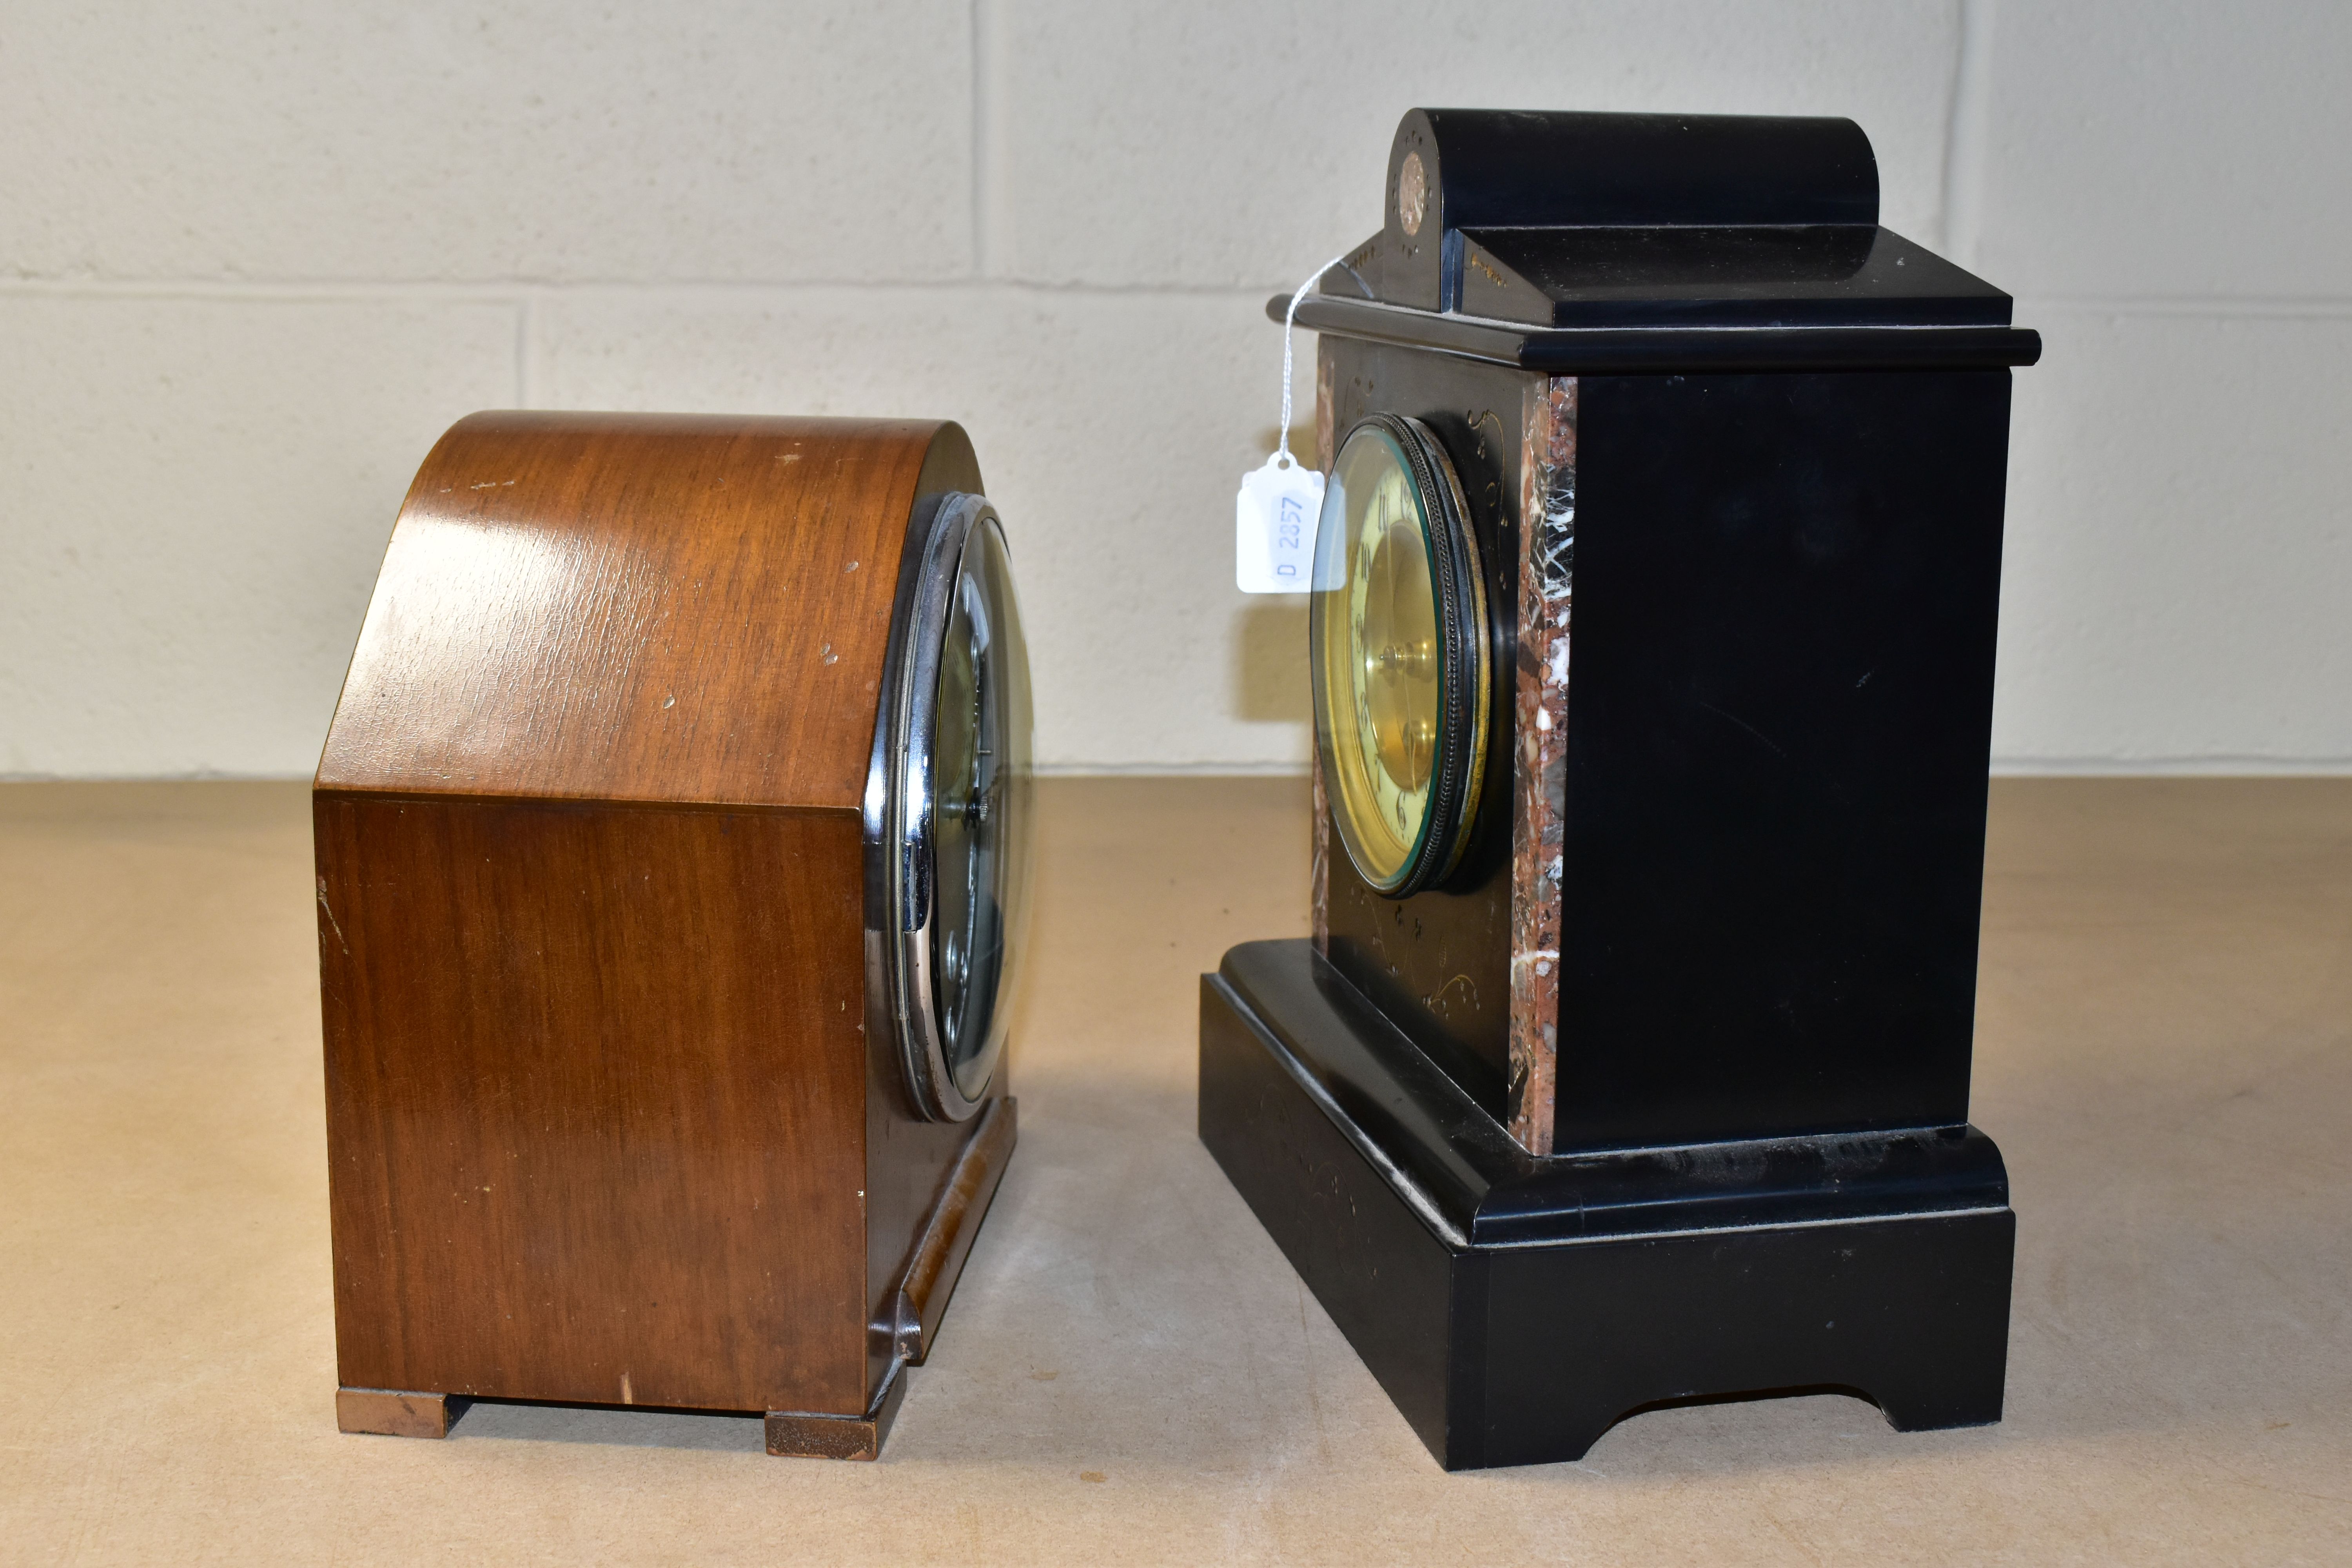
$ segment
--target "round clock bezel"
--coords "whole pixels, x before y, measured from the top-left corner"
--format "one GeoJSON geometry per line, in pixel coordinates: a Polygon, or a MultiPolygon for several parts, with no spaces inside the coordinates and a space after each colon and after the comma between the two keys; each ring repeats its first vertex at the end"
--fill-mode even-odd
{"type": "MultiPolygon", "coordinates": [[[[961,1122],[986,1104],[1001,1068],[1022,948],[1021,917],[1025,913],[1027,823],[1009,820],[1004,830],[1012,846],[1013,906],[983,1044],[972,1058],[987,1064],[970,1089],[960,1081],[940,1016],[941,988],[936,956],[939,867],[934,813],[939,789],[937,736],[940,677],[955,603],[975,546],[988,531],[1004,551],[1001,521],[984,497],[953,492],[926,502],[930,518],[909,531],[910,579],[902,584],[886,673],[886,694],[867,787],[868,841],[881,852],[869,859],[868,982],[885,1001],[914,1109],[928,1121],[961,1122]]],[[[1010,575],[1003,582],[1004,603],[1013,608],[1012,647],[1003,655],[1023,662],[1013,673],[1017,723],[1029,722],[1028,680],[1010,575]]],[[[1026,762],[1014,786],[1026,795],[1026,762]]],[[[1023,818],[1031,807],[1024,797],[1013,809],[1023,818]]]]}
{"type": "Polygon", "coordinates": [[[1325,515],[1318,520],[1315,591],[1309,602],[1309,638],[1317,749],[1330,816],[1350,864],[1375,891],[1397,900],[1444,884],[1459,868],[1472,838],[1483,790],[1492,703],[1490,639],[1483,561],[1464,490],[1442,444],[1425,424],[1409,416],[1383,413],[1368,416],[1350,427],[1338,446],[1330,470],[1336,480],[1349,445],[1362,438],[1381,438],[1399,458],[1418,503],[1437,623],[1439,710],[1430,798],[1415,843],[1393,873],[1378,872],[1359,839],[1333,749],[1326,643],[1328,614],[1347,579],[1331,577],[1330,548],[1354,549],[1346,516],[1332,517],[1329,510],[1344,499],[1336,481],[1326,490],[1325,515]]]}

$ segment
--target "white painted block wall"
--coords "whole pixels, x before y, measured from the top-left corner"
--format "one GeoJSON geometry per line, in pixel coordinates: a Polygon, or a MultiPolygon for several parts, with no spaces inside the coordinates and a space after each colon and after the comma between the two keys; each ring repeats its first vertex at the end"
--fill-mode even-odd
{"type": "Polygon", "coordinates": [[[1388,137],[1412,104],[1851,114],[1877,146],[1886,221],[2010,289],[2048,349],[2019,379],[1996,752],[2012,768],[2352,768],[2352,103],[2335,79],[2352,51],[2352,11],[2336,5],[1693,1],[1138,6],[1041,0],[587,6],[525,4],[100,7],[16,0],[0,33],[0,774],[299,774],[312,767],[391,520],[415,462],[454,417],[486,405],[950,416],[967,425],[1012,530],[1035,646],[1043,756],[1062,769],[1294,769],[1307,753],[1302,611],[1231,590],[1231,489],[1274,440],[1280,345],[1261,302],[1377,226],[1388,137]]]}

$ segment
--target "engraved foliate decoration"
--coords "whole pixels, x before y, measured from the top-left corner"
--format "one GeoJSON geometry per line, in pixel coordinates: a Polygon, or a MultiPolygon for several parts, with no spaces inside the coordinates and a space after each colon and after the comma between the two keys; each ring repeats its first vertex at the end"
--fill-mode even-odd
{"type": "Polygon", "coordinates": [[[1418,237],[1425,215],[1427,196],[1425,168],[1418,151],[1407,153],[1401,165],[1397,184],[1398,211],[1402,226],[1407,237],[1418,237]]]}

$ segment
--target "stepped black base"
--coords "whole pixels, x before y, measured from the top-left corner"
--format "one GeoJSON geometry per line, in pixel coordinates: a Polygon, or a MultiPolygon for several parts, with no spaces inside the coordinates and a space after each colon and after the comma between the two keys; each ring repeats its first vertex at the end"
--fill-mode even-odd
{"type": "Polygon", "coordinates": [[[1576,1459],[1614,1422],[1643,1407],[1697,1398],[1835,1390],[1871,1398],[1898,1431],[1989,1424],[2000,1418],[2014,1226],[2003,1166],[1991,1141],[1966,1127],[1535,1159],[1377,1013],[1305,941],[1244,943],[1202,985],[1200,1137],[1433,1455],[1448,1470],[1576,1459]]]}

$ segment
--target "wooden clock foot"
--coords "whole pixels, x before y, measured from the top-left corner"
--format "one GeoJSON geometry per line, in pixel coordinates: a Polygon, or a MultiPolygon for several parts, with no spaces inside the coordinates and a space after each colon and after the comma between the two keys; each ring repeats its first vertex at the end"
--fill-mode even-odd
{"type": "Polygon", "coordinates": [[[337,1394],[338,1426],[341,1432],[438,1439],[446,1436],[451,1422],[450,1399],[444,1394],[341,1387],[337,1394]]]}
{"type": "Polygon", "coordinates": [[[770,1455],[847,1460],[876,1460],[906,1392],[905,1363],[897,1363],[866,1414],[855,1416],[772,1411],[765,1415],[766,1447],[770,1455]]]}

